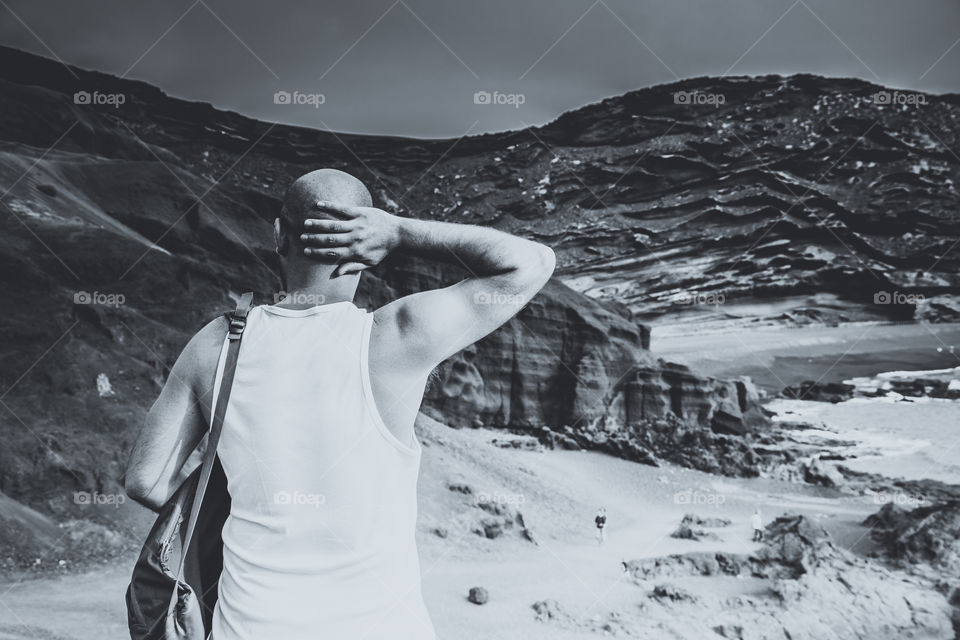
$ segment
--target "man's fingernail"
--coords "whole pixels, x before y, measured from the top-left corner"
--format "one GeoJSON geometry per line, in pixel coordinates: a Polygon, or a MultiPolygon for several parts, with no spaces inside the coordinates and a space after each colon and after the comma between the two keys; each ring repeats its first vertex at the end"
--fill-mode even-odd
{"type": "Polygon", "coordinates": [[[300,236],[300,240],[303,241],[307,241],[308,239],[308,235],[306,234],[301,234],[300,236]]]}
{"type": "Polygon", "coordinates": [[[316,202],[316,207],[319,208],[323,208],[327,206],[329,206],[328,205],[327,201],[320,200],[316,202]]]}

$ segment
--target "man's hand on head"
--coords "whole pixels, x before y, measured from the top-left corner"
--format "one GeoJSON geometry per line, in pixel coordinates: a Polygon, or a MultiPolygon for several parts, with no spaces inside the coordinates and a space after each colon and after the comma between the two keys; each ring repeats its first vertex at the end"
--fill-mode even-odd
{"type": "Polygon", "coordinates": [[[374,340],[379,353],[391,353],[389,360],[398,364],[398,378],[416,373],[425,376],[441,362],[463,348],[487,335],[513,317],[546,283],[555,268],[554,252],[547,246],[491,228],[394,216],[374,207],[340,205],[328,202],[317,202],[315,210],[330,213],[334,218],[311,218],[304,221],[304,232],[300,237],[305,256],[337,265],[334,275],[357,273],[377,264],[395,249],[425,259],[438,259],[464,269],[470,275],[456,284],[405,296],[376,310],[374,340]]]}
{"type": "Polygon", "coordinates": [[[304,221],[304,231],[300,237],[306,256],[326,262],[337,262],[338,266],[334,272],[335,276],[355,274],[378,264],[400,244],[400,218],[374,207],[348,206],[319,200],[315,205],[318,212],[324,212],[334,215],[339,219],[311,218],[304,221]]]}

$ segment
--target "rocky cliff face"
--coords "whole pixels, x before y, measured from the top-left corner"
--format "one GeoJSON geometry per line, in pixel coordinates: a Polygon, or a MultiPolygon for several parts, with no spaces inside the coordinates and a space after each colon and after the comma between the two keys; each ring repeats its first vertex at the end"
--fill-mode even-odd
{"type": "MultiPolygon", "coordinates": [[[[428,389],[427,402],[436,418],[453,426],[490,426],[532,431],[542,426],[555,427],[573,426],[583,428],[603,418],[616,382],[638,365],[655,366],[649,351],[649,329],[633,321],[628,311],[616,305],[600,305],[554,280],[534,300],[500,330],[453,357],[438,372],[438,378],[428,389]]],[[[411,260],[391,260],[379,271],[388,290],[383,292],[373,280],[365,291],[372,307],[380,302],[378,296],[392,296],[449,283],[465,276],[454,267],[411,260]]]]}
{"type": "MultiPolygon", "coordinates": [[[[767,424],[758,393],[749,380],[721,380],[697,375],[684,366],[655,359],[648,350],[650,332],[619,305],[593,301],[559,283],[551,282],[534,300],[500,330],[453,357],[439,369],[435,382],[427,389],[425,413],[455,427],[489,426],[531,433],[548,445],[599,450],[652,465],[660,458],[707,471],[735,475],[756,475],[760,459],[743,437],[767,424]]],[[[435,287],[463,276],[454,269],[408,260],[390,260],[381,271],[383,281],[372,281],[364,292],[372,305],[377,305],[379,296],[392,296],[425,287],[435,287]]],[[[780,455],[771,455],[768,464],[782,461],[780,455]]]]}

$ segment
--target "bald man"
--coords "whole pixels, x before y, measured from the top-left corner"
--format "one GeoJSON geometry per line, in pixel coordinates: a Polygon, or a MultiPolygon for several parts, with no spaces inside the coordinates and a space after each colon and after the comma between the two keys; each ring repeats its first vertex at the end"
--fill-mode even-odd
{"type": "MultiPolygon", "coordinates": [[[[414,540],[417,509],[416,487],[421,450],[413,428],[428,376],[439,363],[501,326],[541,289],[554,269],[554,253],[546,246],[486,228],[396,217],[372,206],[370,194],[359,180],[343,172],[327,169],[307,173],[290,185],[274,229],[287,295],[283,302],[253,308],[241,345],[238,368],[218,450],[233,503],[223,531],[224,559],[212,629],[212,640],[314,639],[351,640],[428,640],[436,637],[421,594],[419,561],[414,540]],[[352,304],[361,274],[396,250],[464,265],[472,276],[452,286],[405,296],[371,312],[352,304]]],[[[180,355],[135,444],[126,477],[128,495],[157,510],[196,466],[187,461],[210,422],[210,404],[228,326],[219,318],[198,331],[180,355]]]]}

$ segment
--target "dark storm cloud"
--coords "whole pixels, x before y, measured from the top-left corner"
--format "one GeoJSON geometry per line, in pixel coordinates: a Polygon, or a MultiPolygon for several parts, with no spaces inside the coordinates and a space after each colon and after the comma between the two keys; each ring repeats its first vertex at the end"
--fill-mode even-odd
{"type": "Polygon", "coordinates": [[[805,72],[856,77],[891,86],[937,92],[960,90],[960,4],[954,0],[927,0],[919,4],[892,0],[682,0],[655,3],[626,0],[488,0],[484,2],[429,0],[231,2],[227,0],[182,0],[154,3],[59,0],[7,0],[0,8],[0,42],[84,67],[145,80],[176,96],[206,101],[256,117],[336,130],[447,137],[540,124],[569,109],[636,88],[692,76],[805,72]],[[276,91],[299,92],[300,105],[274,103],[276,91]],[[474,93],[485,90],[505,104],[475,104],[474,93]]]}

